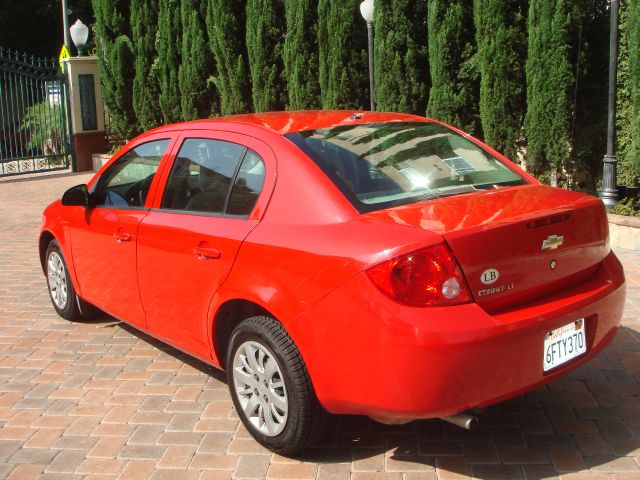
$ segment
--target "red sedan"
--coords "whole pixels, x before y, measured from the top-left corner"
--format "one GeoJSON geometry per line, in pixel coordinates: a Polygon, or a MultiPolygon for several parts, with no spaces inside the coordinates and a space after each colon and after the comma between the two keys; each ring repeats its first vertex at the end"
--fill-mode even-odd
{"type": "Polygon", "coordinates": [[[245,115],[172,125],[153,130],[129,142],[85,185],[76,186],[45,210],[39,249],[54,309],[65,319],[78,319],[93,306],[227,372],[231,396],[242,421],[259,442],[277,452],[292,453],[304,447],[321,429],[326,413],[367,415],[388,424],[437,417],[468,426],[473,417],[464,412],[500,401],[535,388],[582,365],[604,348],[616,334],[626,296],[623,269],[609,246],[606,212],[598,198],[542,185],[497,152],[465,133],[433,120],[404,114],[327,111],[245,115]]]}

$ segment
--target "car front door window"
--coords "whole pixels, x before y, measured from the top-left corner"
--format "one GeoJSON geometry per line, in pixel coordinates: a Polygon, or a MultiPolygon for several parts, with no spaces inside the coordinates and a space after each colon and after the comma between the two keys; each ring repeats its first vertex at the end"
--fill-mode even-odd
{"type": "Polygon", "coordinates": [[[161,158],[167,147],[169,140],[159,140],[140,145],[127,152],[114,162],[102,176],[93,195],[94,201],[94,206],[100,207],[123,208],[140,208],[144,206],[152,181],[160,163],[161,158]]]}

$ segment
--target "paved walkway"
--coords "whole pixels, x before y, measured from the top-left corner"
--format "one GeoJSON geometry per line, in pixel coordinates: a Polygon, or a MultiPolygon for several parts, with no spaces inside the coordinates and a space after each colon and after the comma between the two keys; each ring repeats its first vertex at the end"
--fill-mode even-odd
{"type": "Polygon", "coordinates": [[[482,428],[473,434],[437,421],[423,421],[400,427],[387,427],[359,417],[339,417],[325,445],[310,450],[298,461],[269,453],[250,438],[233,411],[222,374],[108,317],[82,323],[68,323],[57,316],[51,307],[37,255],[37,235],[43,207],[69,187],[88,180],[89,176],[70,174],[0,180],[0,478],[23,479],[204,479],[281,478],[300,479],[407,480],[458,479],[473,476],[480,479],[640,479],[640,253],[619,252],[627,272],[630,293],[622,328],[613,345],[592,362],[561,381],[492,408],[480,417],[482,428]]]}

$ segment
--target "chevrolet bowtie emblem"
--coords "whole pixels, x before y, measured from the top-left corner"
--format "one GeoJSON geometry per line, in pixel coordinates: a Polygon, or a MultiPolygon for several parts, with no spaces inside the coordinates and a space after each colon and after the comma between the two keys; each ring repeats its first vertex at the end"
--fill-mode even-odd
{"type": "Polygon", "coordinates": [[[554,250],[558,248],[562,245],[564,241],[564,236],[552,235],[543,241],[542,246],[542,251],[550,250],[554,250]]]}

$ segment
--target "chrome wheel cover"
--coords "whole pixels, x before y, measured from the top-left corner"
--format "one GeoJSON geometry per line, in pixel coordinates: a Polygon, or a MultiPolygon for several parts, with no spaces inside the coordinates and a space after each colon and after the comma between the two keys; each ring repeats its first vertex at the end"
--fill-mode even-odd
{"type": "Polygon", "coordinates": [[[239,346],[235,353],[233,360],[232,373],[235,395],[245,415],[251,424],[261,433],[266,436],[273,437],[279,435],[285,428],[288,415],[288,399],[283,375],[273,354],[263,345],[254,341],[246,341],[239,346]]]}
{"type": "Polygon", "coordinates": [[[64,263],[59,253],[53,250],[49,255],[47,262],[47,276],[50,295],[55,305],[61,310],[65,308],[67,304],[68,295],[66,273],[64,263]]]}

